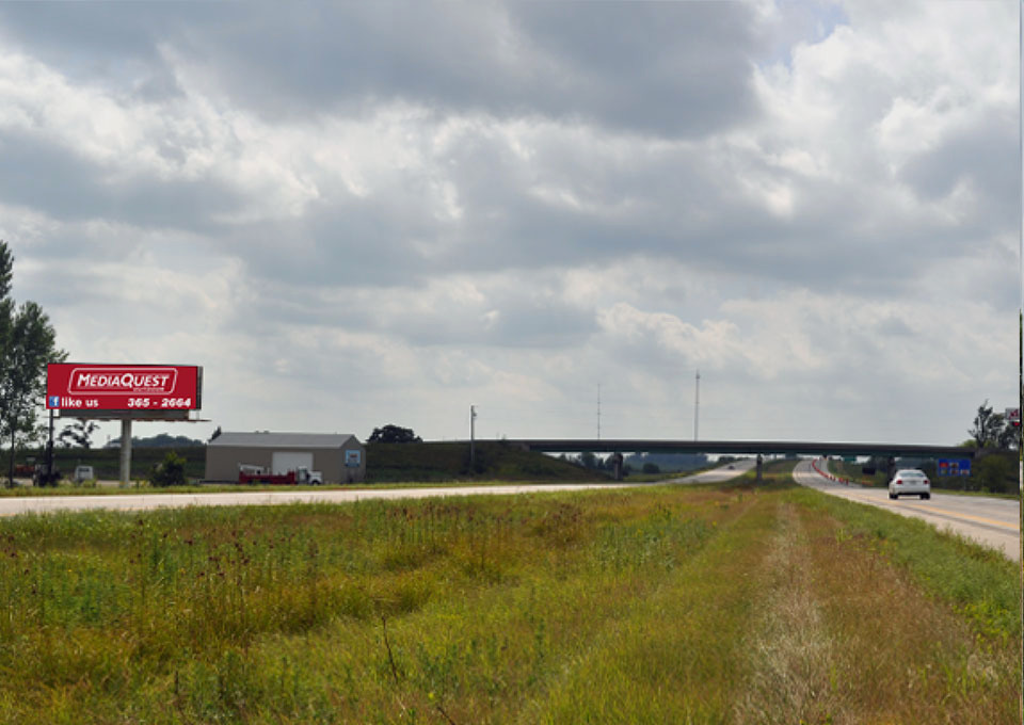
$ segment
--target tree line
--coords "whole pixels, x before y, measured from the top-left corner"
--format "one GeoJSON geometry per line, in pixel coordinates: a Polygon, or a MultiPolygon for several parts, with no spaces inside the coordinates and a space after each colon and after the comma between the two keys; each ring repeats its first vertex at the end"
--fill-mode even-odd
{"type": "Polygon", "coordinates": [[[0,440],[10,445],[9,474],[12,483],[15,451],[18,447],[35,443],[45,435],[46,427],[39,424],[38,411],[46,391],[46,367],[48,363],[66,361],[67,354],[57,347],[55,331],[47,315],[37,303],[28,300],[18,305],[11,296],[14,257],[7,242],[0,240],[0,440]]]}
{"type": "Polygon", "coordinates": [[[1019,449],[1021,437],[1021,429],[1019,425],[1012,424],[1004,414],[996,412],[986,399],[978,409],[972,425],[967,431],[971,437],[962,444],[966,447],[1011,450],[1019,449]]]}

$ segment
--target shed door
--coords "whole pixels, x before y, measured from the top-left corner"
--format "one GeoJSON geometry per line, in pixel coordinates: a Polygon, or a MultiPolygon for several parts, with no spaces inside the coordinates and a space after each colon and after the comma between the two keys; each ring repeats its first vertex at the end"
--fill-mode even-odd
{"type": "Polygon", "coordinates": [[[275,451],[272,455],[272,474],[283,474],[291,471],[296,470],[300,467],[305,467],[312,470],[314,457],[312,452],[281,452],[275,451]]]}

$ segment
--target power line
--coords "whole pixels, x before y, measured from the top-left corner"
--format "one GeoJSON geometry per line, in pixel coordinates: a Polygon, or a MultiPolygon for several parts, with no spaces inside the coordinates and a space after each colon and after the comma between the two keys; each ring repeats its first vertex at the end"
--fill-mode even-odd
{"type": "Polygon", "coordinates": [[[699,368],[696,372],[696,386],[694,408],[694,441],[698,441],[699,419],[699,389],[700,375],[699,368]]]}

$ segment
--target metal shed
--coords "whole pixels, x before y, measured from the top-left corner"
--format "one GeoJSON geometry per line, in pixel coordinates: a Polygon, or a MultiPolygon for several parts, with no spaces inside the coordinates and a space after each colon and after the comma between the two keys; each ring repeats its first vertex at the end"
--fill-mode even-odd
{"type": "Polygon", "coordinates": [[[301,466],[322,472],[325,483],[331,484],[360,482],[365,480],[366,468],[366,454],[364,445],[352,434],[273,433],[268,431],[258,432],[224,432],[207,444],[205,478],[209,481],[238,481],[239,465],[245,464],[266,467],[274,473],[283,473],[301,466]]]}

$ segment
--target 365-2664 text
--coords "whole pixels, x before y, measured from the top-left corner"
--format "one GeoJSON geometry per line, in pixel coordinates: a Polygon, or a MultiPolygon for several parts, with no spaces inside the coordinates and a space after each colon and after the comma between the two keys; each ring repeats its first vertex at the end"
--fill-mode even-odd
{"type": "Polygon", "coordinates": [[[191,398],[157,398],[142,397],[138,398],[127,398],[128,408],[147,409],[157,408],[164,409],[187,409],[191,407],[191,398]]]}

